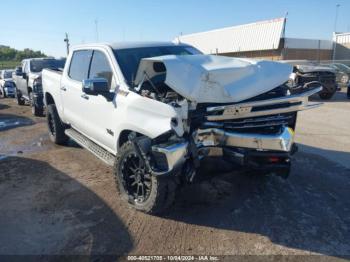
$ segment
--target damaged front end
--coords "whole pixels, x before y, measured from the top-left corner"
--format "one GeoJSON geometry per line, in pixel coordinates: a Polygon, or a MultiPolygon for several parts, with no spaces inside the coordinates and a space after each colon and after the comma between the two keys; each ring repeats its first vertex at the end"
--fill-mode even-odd
{"type": "MultiPolygon", "coordinates": [[[[135,89],[140,95],[149,98],[165,103],[174,108],[177,114],[176,118],[171,119],[172,130],[154,139],[142,138],[134,142],[152,174],[156,176],[174,174],[183,174],[187,181],[192,181],[200,164],[201,159],[210,155],[213,149],[226,160],[244,167],[271,173],[284,177],[288,177],[291,163],[290,158],[297,150],[294,140],[294,134],[297,117],[297,112],[318,107],[321,103],[309,103],[309,97],[321,91],[321,86],[308,88],[296,94],[292,94],[284,83],[289,79],[289,72],[285,66],[274,63],[259,64],[249,63],[236,65],[225,58],[226,68],[220,71],[217,57],[212,61],[199,57],[192,59],[187,69],[188,73],[194,73],[198,77],[190,83],[199,87],[190,91],[184,87],[189,77],[182,76],[183,81],[175,80],[176,65],[174,57],[166,58],[151,58],[141,65],[138,76],[138,85],[135,89]],[[265,87],[256,87],[279,83],[277,88],[269,90],[265,87]],[[275,79],[269,70],[279,70],[281,74],[275,79]],[[254,91],[244,89],[243,83],[254,86],[254,91]],[[218,90],[218,94],[213,98],[214,90],[218,90]],[[235,102],[238,93],[241,99],[235,102]],[[212,62],[212,67],[208,66],[208,62],[212,62]],[[198,94],[199,99],[193,99],[198,94]],[[168,74],[173,67],[172,74],[168,74]],[[196,67],[196,62],[201,65],[196,67]],[[266,80],[261,76],[267,76],[266,80]],[[236,71],[240,73],[235,75],[236,71]]],[[[181,59],[179,65],[183,66],[185,60],[181,59]]]]}

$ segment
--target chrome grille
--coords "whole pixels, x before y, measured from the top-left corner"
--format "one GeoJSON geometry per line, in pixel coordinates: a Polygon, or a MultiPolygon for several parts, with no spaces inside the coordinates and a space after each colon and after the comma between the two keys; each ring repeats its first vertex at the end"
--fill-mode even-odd
{"type": "Polygon", "coordinates": [[[205,122],[203,127],[220,128],[227,130],[233,130],[239,132],[257,132],[255,131],[264,132],[264,131],[269,133],[272,132],[274,133],[284,126],[288,126],[294,129],[295,125],[296,117],[296,113],[289,113],[287,114],[281,114],[269,116],[258,117],[242,119],[232,120],[227,120],[211,122],[205,122]]]}

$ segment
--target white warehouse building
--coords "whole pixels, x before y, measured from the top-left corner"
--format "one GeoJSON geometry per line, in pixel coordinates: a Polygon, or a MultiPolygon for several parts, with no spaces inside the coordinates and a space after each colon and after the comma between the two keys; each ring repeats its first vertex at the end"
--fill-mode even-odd
{"type": "Polygon", "coordinates": [[[219,29],[198,33],[178,36],[174,41],[192,45],[206,54],[215,54],[239,57],[248,57],[278,60],[297,60],[301,59],[318,60],[331,60],[333,52],[333,41],[329,40],[290,38],[285,37],[286,18],[278,18],[271,20],[263,21],[241,25],[219,29]]]}

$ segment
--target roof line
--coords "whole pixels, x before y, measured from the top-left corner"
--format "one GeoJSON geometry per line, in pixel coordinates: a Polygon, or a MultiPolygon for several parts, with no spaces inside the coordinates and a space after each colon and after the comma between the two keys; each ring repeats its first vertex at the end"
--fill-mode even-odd
{"type": "Polygon", "coordinates": [[[230,29],[245,27],[247,26],[261,24],[273,23],[274,22],[283,20],[287,19],[285,17],[281,17],[279,18],[278,18],[267,20],[258,21],[250,23],[238,25],[226,27],[210,30],[202,32],[192,33],[191,34],[179,35],[178,38],[190,36],[200,35],[203,34],[215,32],[222,31],[230,29]]]}

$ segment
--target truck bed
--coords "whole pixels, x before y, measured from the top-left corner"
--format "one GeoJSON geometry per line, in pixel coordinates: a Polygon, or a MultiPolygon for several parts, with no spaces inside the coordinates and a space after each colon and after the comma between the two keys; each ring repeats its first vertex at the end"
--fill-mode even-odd
{"type": "MultiPolygon", "coordinates": [[[[46,103],[45,99],[46,97],[46,93],[49,93],[58,100],[60,97],[60,90],[61,80],[63,72],[59,70],[48,69],[44,69],[42,72],[42,84],[44,96],[44,100],[46,103]]],[[[61,101],[56,101],[55,100],[56,104],[60,104],[61,101]]]]}

